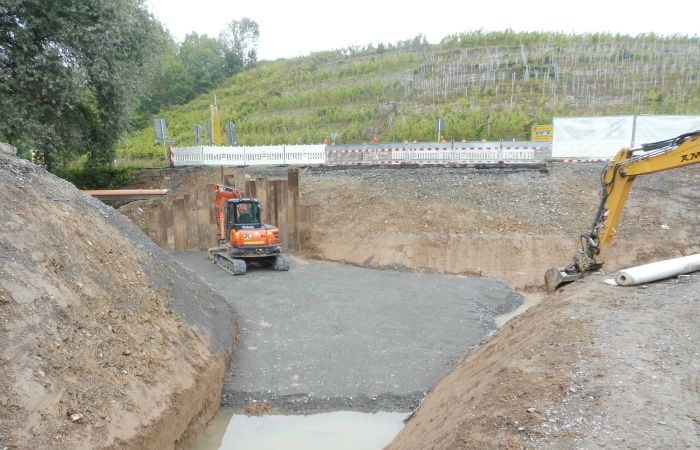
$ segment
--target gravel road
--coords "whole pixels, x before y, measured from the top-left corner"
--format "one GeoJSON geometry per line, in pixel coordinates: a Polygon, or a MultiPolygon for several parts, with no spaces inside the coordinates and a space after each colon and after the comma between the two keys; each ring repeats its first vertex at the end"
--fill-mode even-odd
{"type": "Polygon", "coordinates": [[[371,411],[410,411],[453,367],[469,349],[495,330],[494,317],[514,309],[523,301],[522,296],[496,280],[474,277],[450,277],[375,270],[292,258],[290,271],[281,273],[253,267],[245,276],[233,277],[211,263],[204,252],[188,252],[174,255],[177,260],[200,275],[221,292],[237,312],[240,333],[238,347],[224,389],[223,404],[241,410],[255,402],[265,402],[273,409],[282,412],[305,413],[340,409],[371,411]]]}

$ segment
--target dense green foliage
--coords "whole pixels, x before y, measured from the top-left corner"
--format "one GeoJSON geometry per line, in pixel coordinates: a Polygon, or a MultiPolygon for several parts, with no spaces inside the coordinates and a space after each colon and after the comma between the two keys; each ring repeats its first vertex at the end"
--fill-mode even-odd
{"type": "Polygon", "coordinates": [[[170,39],[162,49],[162,54],[156,67],[155,78],[148,92],[143,98],[134,118],[132,128],[140,128],[147,125],[149,120],[163,109],[176,105],[184,105],[198,96],[209,92],[225,80],[257,62],[257,48],[259,36],[258,24],[250,19],[244,18],[239,21],[231,21],[217,38],[192,33],[187,35],[182,43],[176,44],[170,39]]]}
{"type": "Polygon", "coordinates": [[[259,28],[257,23],[252,20],[244,17],[241,21],[231,21],[226,28],[220,32],[218,41],[220,42],[224,50],[224,58],[226,62],[225,66],[228,72],[232,74],[237,73],[253,64],[257,61],[257,47],[259,39],[259,28]]]}
{"type": "Polygon", "coordinates": [[[137,104],[149,81],[149,68],[163,35],[158,22],[152,18],[141,0],[47,2],[39,0],[5,0],[0,7],[0,123],[0,140],[10,142],[25,153],[33,149],[35,159],[52,169],[59,162],[72,159],[79,155],[87,155],[89,163],[98,164],[113,160],[118,130],[123,130],[133,108],[137,104]]]}
{"type": "Polygon", "coordinates": [[[230,22],[219,39],[191,34],[179,45],[149,13],[143,0],[73,0],[66,2],[48,2],[37,0],[5,0],[0,5],[0,140],[14,145],[23,157],[32,158],[51,170],[80,161],[90,167],[109,165],[115,160],[117,143],[126,131],[148,126],[150,118],[164,107],[185,104],[197,96],[209,92],[223,81],[257,61],[258,24],[249,19],[230,22]]]}
{"type": "MultiPolygon", "coordinates": [[[[176,146],[194,146],[193,124],[204,125],[204,144],[211,142],[209,111],[216,95],[222,127],[217,132],[225,139],[224,123],[229,120],[235,123],[239,145],[304,144],[320,143],[334,132],[339,134],[336,143],[370,142],[376,137],[381,141],[433,141],[437,139],[435,119],[442,116],[447,125],[444,137],[456,140],[529,140],[533,124],[551,124],[554,117],[636,114],[700,114],[700,37],[642,35],[634,37],[616,34],[517,33],[507,30],[503,32],[469,32],[445,37],[440,44],[431,45],[421,36],[401,42],[315,53],[305,57],[259,62],[219,84],[216,89],[183,105],[161,111],[176,146]]],[[[129,136],[131,157],[163,159],[163,148],[153,144],[153,125],[129,136]]]]}
{"type": "Polygon", "coordinates": [[[56,168],[54,173],[58,176],[72,183],[79,189],[83,190],[106,189],[119,189],[129,185],[134,179],[133,168],[99,167],[80,167],[82,168],[74,167],[72,168],[56,168]]]}

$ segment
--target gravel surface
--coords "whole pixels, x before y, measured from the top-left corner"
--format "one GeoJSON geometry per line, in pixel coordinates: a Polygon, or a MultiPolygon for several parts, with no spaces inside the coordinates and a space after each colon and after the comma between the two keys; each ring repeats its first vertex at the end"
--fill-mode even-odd
{"type": "Polygon", "coordinates": [[[290,272],[281,273],[254,267],[243,276],[234,277],[213,265],[204,252],[188,252],[175,254],[178,260],[217,287],[237,313],[239,328],[237,352],[224,389],[223,404],[241,411],[254,402],[264,402],[278,413],[307,413],[340,409],[367,411],[411,411],[433,386],[451,371],[467,350],[495,331],[494,317],[512,310],[522,303],[522,296],[496,280],[476,277],[449,277],[367,269],[293,258],[290,272]]]}

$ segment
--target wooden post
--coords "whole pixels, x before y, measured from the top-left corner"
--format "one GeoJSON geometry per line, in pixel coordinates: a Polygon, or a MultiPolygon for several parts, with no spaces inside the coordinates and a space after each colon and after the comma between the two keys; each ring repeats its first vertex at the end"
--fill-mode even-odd
{"type": "Polygon", "coordinates": [[[164,244],[163,248],[167,251],[171,251],[175,250],[175,238],[174,221],[172,208],[172,204],[169,203],[162,206],[162,222],[164,237],[164,244]]]}
{"type": "Polygon", "coordinates": [[[149,223],[148,227],[149,235],[150,239],[157,245],[162,248],[164,248],[164,233],[162,219],[162,207],[158,207],[151,210],[149,214],[149,223]]]}
{"type": "Polygon", "coordinates": [[[311,220],[312,210],[311,206],[304,205],[300,207],[300,214],[298,226],[299,241],[299,245],[298,250],[302,250],[306,247],[306,242],[311,224],[311,220]]]}
{"type": "Polygon", "coordinates": [[[187,235],[185,213],[185,203],[184,199],[174,199],[172,209],[174,223],[173,226],[174,230],[175,246],[175,251],[182,251],[186,249],[187,243],[187,235]]]}
{"type": "Polygon", "coordinates": [[[269,204],[269,200],[268,189],[269,189],[268,180],[265,176],[257,179],[255,183],[256,187],[256,196],[260,201],[263,208],[261,219],[262,223],[271,223],[271,209],[269,204]]]}
{"type": "Polygon", "coordinates": [[[268,183],[268,187],[267,191],[268,197],[267,201],[268,205],[269,219],[270,223],[279,227],[278,221],[277,210],[277,186],[275,181],[271,181],[268,183]]]}
{"type": "Polygon", "coordinates": [[[210,217],[210,210],[214,209],[215,205],[209,202],[208,188],[200,188],[196,194],[197,218],[198,242],[199,249],[213,247],[212,243],[215,243],[215,232],[213,236],[210,229],[211,222],[210,217]]]}
{"type": "Polygon", "coordinates": [[[300,194],[299,185],[299,169],[288,169],[287,194],[287,227],[288,247],[290,248],[299,249],[298,221],[300,194]]]}
{"type": "Polygon", "coordinates": [[[216,238],[218,231],[217,219],[216,208],[216,193],[214,190],[214,184],[207,184],[208,193],[209,215],[210,219],[208,229],[211,237],[209,242],[214,243],[210,245],[213,246],[212,247],[216,245],[216,238]]]}
{"type": "Polygon", "coordinates": [[[184,209],[186,229],[186,250],[196,250],[200,249],[199,240],[197,209],[197,199],[196,194],[184,194],[184,209]]]}
{"type": "Polygon", "coordinates": [[[251,180],[246,180],[245,183],[245,188],[243,194],[244,197],[249,198],[257,198],[257,192],[256,185],[255,181],[251,180]]]}
{"type": "Polygon", "coordinates": [[[283,248],[290,248],[288,217],[288,184],[287,180],[279,180],[272,182],[275,184],[276,198],[276,207],[277,225],[280,231],[280,238],[283,248]]]}

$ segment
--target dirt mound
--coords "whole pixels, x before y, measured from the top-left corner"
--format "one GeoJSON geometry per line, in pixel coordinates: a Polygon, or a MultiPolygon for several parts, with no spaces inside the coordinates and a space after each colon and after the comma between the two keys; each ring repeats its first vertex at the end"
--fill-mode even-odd
{"type": "Polygon", "coordinates": [[[700,336],[700,316],[696,313],[700,294],[700,274],[634,288],[624,288],[603,284],[603,276],[595,276],[560,290],[516,320],[511,321],[467,356],[457,369],[430,393],[389,449],[472,449],[476,448],[539,449],[606,448],[696,448],[700,442],[697,408],[700,366],[695,345],[700,336]]]}
{"type": "Polygon", "coordinates": [[[0,219],[3,225],[0,249],[0,334],[3,344],[0,353],[0,448],[172,448],[187,441],[189,432],[200,430],[218,408],[227,358],[233,343],[234,314],[217,293],[150,242],[134,224],[113,209],[27,161],[0,154],[0,219]]]}

